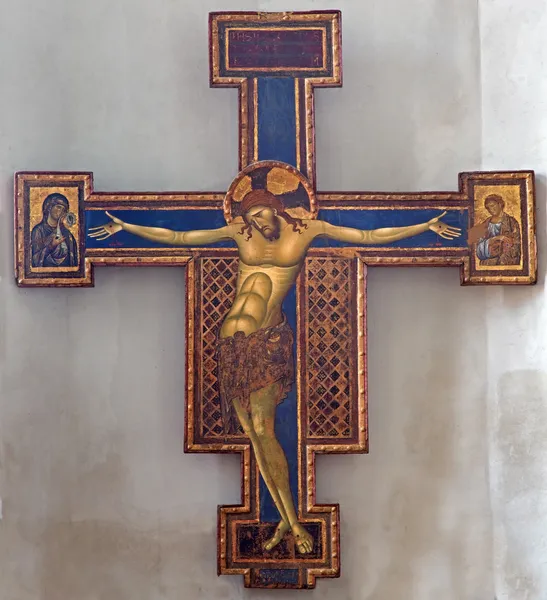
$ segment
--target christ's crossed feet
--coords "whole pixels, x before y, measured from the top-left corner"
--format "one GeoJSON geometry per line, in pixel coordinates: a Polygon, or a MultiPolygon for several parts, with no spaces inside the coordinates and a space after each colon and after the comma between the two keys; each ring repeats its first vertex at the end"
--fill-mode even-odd
{"type": "Polygon", "coordinates": [[[310,553],[314,547],[313,538],[301,524],[295,523],[291,528],[289,524],[282,520],[278,525],[273,536],[264,544],[264,550],[270,551],[280,543],[288,531],[291,530],[299,553],[304,554],[310,553]]]}

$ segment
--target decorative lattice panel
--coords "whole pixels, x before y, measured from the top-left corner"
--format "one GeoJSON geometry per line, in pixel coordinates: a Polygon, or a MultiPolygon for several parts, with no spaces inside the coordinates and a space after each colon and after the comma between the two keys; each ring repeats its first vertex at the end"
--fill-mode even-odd
{"type": "Polygon", "coordinates": [[[308,326],[308,341],[305,358],[308,370],[308,438],[331,438],[350,437],[351,385],[350,381],[352,341],[350,281],[351,259],[337,258],[309,258],[306,262],[306,277],[308,296],[307,316],[308,326]]]}
{"type": "Polygon", "coordinates": [[[219,329],[233,302],[235,296],[238,262],[237,258],[221,258],[211,257],[200,259],[201,277],[201,300],[200,307],[201,323],[201,370],[202,374],[201,389],[202,414],[201,435],[205,438],[224,438],[222,413],[220,401],[216,352],[219,329]]]}

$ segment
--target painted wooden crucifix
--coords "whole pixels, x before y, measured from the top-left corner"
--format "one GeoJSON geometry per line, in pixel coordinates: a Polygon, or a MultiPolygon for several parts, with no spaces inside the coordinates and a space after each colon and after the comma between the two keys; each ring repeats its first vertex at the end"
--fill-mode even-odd
{"type": "Polygon", "coordinates": [[[340,569],[339,506],[317,504],[315,492],[315,455],[322,453],[367,452],[366,281],[367,265],[460,266],[462,284],[532,284],[536,279],[533,172],[461,173],[459,192],[402,194],[316,191],[315,179],[314,88],[342,85],[340,12],[329,11],[308,13],[214,13],[210,15],[211,85],[239,88],[239,173],[226,193],[95,193],[90,173],[21,172],[16,175],[15,250],[16,279],[20,286],[93,286],[93,266],[108,265],[187,267],[186,452],[240,452],[242,468],[242,504],[218,508],[218,573],[242,575],[247,587],[312,588],[317,577],[337,577],[340,569]]]}

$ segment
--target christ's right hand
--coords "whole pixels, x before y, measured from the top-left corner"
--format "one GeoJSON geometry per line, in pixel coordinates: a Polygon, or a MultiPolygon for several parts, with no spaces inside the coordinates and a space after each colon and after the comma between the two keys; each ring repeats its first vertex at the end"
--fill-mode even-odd
{"type": "Polygon", "coordinates": [[[122,230],[124,222],[120,219],[116,217],[105,211],[107,216],[109,216],[112,220],[106,224],[101,226],[95,227],[89,229],[89,237],[95,238],[99,241],[103,241],[122,230]]]}

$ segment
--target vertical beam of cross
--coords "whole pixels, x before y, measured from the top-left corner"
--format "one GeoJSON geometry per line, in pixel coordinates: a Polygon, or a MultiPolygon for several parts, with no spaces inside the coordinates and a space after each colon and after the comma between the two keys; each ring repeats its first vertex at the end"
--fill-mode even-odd
{"type": "MultiPolygon", "coordinates": [[[[240,102],[240,170],[257,161],[280,161],[296,167],[315,186],[314,86],[341,86],[340,12],[281,15],[264,15],[259,19],[253,14],[212,14],[210,18],[211,46],[211,86],[238,86],[240,102]]],[[[219,511],[219,572],[244,574],[246,585],[260,587],[313,587],[316,575],[335,576],[339,569],[339,531],[337,506],[319,507],[315,505],[315,483],[314,452],[308,450],[307,438],[308,428],[303,424],[308,414],[308,371],[304,355],[309,317],[303,274],[299,280],[298,289],[285,300],[284,311],[290,324],[298,333],[296,359],[297,385],[277,410],[277,435],[288,457],[292,488],[301,521],[306,523],[315,540],[313,552],[307,556],[300,556],[293,545],[283,542],[273,555],[263,552],[261,545],[280,519],[263,481],[259,479],[256,466],[252,465],[243,478],[251,484],[243,494],[247,509],[243,515],[240,508],[227,507],[219,511]],[[251,550],[243,541],[246,537],[256,540],[251,550]],[[276,569],[265,568],[269,561],[276,569]]],[[[364,451],[366,430],[364,426],[356,447],[364,451]]],[[[322,418],[316,404],[310,408],[317,420],[322,418]]],[[[344,430],[350,429],[348,411],[345,416],[344,430]]],[[[362,400],[363,411],[361,422],[365,422],[364,394],[362,400]]],[[[331,439],[324,446],[335,447],[331,439]]],[[[364,349],[360,358],[364,366],[364,349]]],[[[346,390],[340,385],[339,395],[346,390]]]]}
{"type": "Polygon", "coordinates": [[[239,159],[240,172],[249,164],[262,160],[279,160],[295,166],[315,185],[314,89],[318,87],[336,87],[342,85],[341,18],[340,11],[324,11],[320,13],[210,13],[210,81],[212,87],[237,87],[239,91],[240,130],[239,159]]]}

